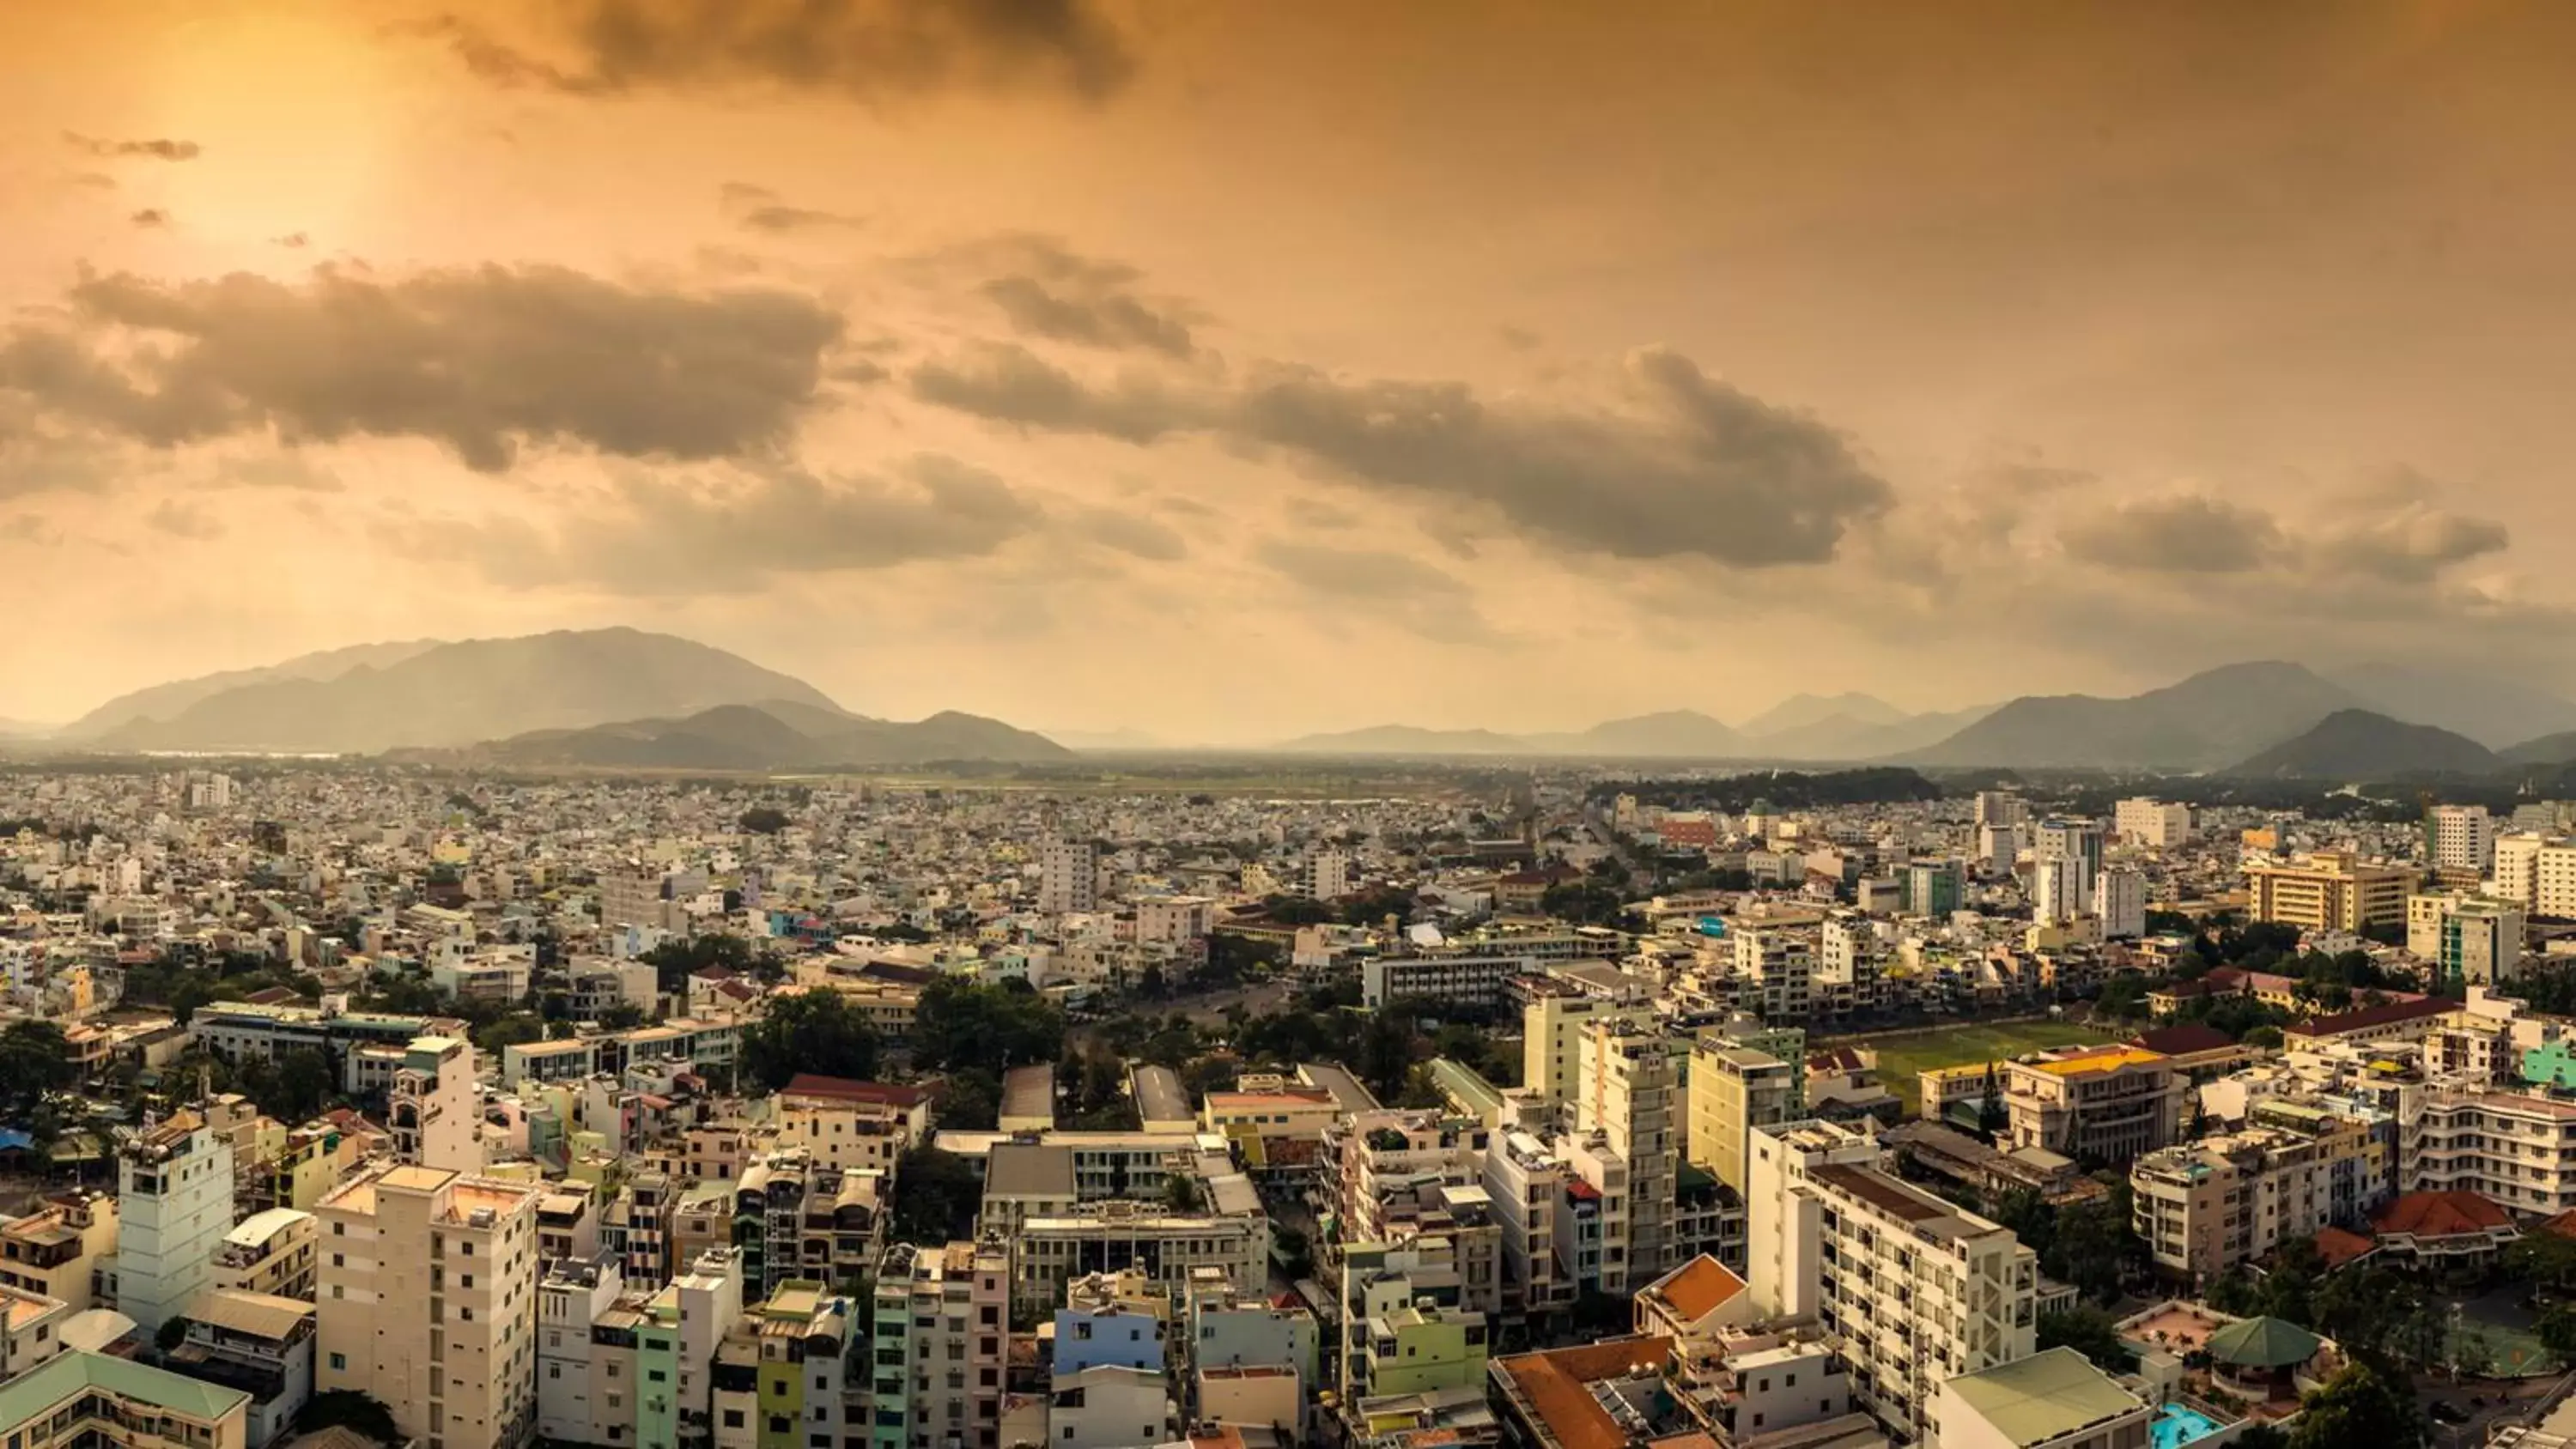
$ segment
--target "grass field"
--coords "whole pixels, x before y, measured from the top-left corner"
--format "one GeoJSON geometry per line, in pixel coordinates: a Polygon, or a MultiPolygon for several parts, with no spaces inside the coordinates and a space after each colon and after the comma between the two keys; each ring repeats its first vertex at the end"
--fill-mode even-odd
{"type": "Polygon", "coordinates": [[[1918,1109],[1918,1073],[1928,1069],[2004,1058],[2040,1048],[2110,1041],[2110,1036],[2073,1022],[2041,1020],[2015,1023],[1969,1024],[1833,1040],[1829,1045],[1874,1048],[1878,1053],[1880,1080],[1902,1098],[1909,1116],[1918,1109]]]}

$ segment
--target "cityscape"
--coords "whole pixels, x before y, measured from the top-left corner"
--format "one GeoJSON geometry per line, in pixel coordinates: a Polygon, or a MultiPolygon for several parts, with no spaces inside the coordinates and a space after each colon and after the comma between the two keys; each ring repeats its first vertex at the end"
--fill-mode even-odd
{"type": "Polygon", "coordinates": [[[0,13],[0,995],[0,1449],[2567,1449],[2576,1444],[2576,614],[2565,438],[2571,8],[2534,3],[1288,4],[1093,0],[105,0],[0,13]]]}

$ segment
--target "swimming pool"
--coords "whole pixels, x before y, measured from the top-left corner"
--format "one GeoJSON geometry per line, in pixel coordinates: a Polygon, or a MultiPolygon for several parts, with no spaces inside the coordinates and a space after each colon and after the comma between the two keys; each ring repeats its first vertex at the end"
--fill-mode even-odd
{"type": "Polygon", "coordinates": [[[2183,1405],[2168,1403],[2161,1407],[2152,1427],[2153,1449],[2179,1449],[2220,1432],[2220,1425],[2203,1412],[2183,1405]]]}

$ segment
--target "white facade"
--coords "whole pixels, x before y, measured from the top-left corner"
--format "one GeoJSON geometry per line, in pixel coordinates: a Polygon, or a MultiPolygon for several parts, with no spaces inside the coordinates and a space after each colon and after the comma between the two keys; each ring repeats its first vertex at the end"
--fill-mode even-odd
{"type": "Polygon", "coordinates": [[[2190,806],[2177,802],[2165,802],[2145,797],[2137,797],[2116,802],[2113,827],[2125,842],[2155,849],[2170,849],[2187,842],[2193,833],[2190,806]]]}
{"type": "Polygon", "coordinates": [[[115,1306],[148,1338],[199,1293],[215,1285],[215,1266],[233,1222],[234,1168],[232,1146],[193,1110],[184,1110],[120,1144],[115,1306]]]}
{"type": "Polygon", "coordinates": [[[2432,866],[2438,871],[2474,872],[2482,876],[2493,866],[2496,840],[2495,824],[2484,805],[2435,805],[2430,812],[2429,834],[2432,866]]]}
{"type": "Polygon", "coordinates": [[[2040,822],[2034,837],[2034,852],[2039,863],[2058,858],[2071,862],[2069,886],[2073,894],[2063,915],[2052,919],[2066,919],[2093,911],[2092,890],[2103,865],[2103,835],[2099,821],[2055,818],[2040,822]]]}
{"type": "Polygon", "coordinates": [[[1088,840],[1075,841],[1057,840],[1046,843],[1041,850],[1038,910],[1052,915],[1097,910],[1099,899],[1099,858],[1096,844],[1088,840]]]}
{"type": "Polygon", "coordinates": [[[2102,923],[2102,933],[2105,939],[2133,939],[2145,935],[2146,883],[2142,872],[2126,867],[2113,867],[2103,871],[2097,881],[2095,906],[2102,923]]]}
{"type": "Polygon", "coordinates": [[[477,1118],[477,1092],[472,1044],[460,1038],[422,1037],[412,1042],[392,1082],[388,1114],[397,1160],[451,1172],[478,1172],[484,1165],[477,1118]]]}
{"type": "Polygon", "coordinates": [[[2035,1254],[2006,1229],[1904,1183],[1881,1169],[1879,1149],[1873,1136],[1819,1120],[1756,1130],[1747,1192],[1749,1284],[1755,1311],[1763,1316],[1815,1316],[1851,1365],[1853,1390],[1881,1422],[1908,1439],[1926,1437],[1935,1390],[1949,1377],[2026,1357],[2034,1350],[2038,1274],[2035,1254]]]}
{"type": "Polygon", "coordinates": [[[1605,1248],[1601,1290],[1625,1295],[1661,1276],[1679,1261],[1673,1227],[1686,1102],[1682,1079],[1688,1044],[1656,1031],[1597,1021],[1587,1027],[1581,1040],[1576,1122],[1578,1133],[1602,1133],[1610,1151],[1627,1165],[1629,1194],[1626,1249],[1614,1262],[1605,1248]]]}

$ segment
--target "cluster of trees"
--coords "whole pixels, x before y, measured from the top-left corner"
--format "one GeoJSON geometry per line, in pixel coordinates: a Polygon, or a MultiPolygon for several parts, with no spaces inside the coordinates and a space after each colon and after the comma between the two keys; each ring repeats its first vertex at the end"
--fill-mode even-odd
{"type": "MultiPolygon", "coordinates": [[[[2277,1254],[2259,1279],[2238,1268],[2212,1283],[2205,1298],[2222,1312],[2276,1316],[2335,1339],[2350,1359],[2349,1366],[2308,1398],[2305,1411],[2287,1440],[2288,1449],[2362,1449],[2383,1444],[2420,1442],[2425,1422],[2412,1387],[2412,1373],[2448,1362],[2447,1312],[2411,1279],[2387,1266],[2368,1262],[2330,1274],[2310,1241],[2295,1238],[2277,1254]]],[[[2464,1361],[2458,1366],[2474,1373],[2483,1366],[2464,1361]]]]}
{"type": "Polygon", "coordinates": [[[318,997],[323,988],[319,979],[307,973],[291,971],[269,958],[255,953],[225,952],[199,965],[168,955],[126,968],[123,1000],[129,1004],[162,1006],[184,1026],[199,1007],[215,1001],[241,1001],[260,991],[282,987],[307,998],[318,997]]]}
{"type": "Polygon", "coordinates": [[[2146,1266],[2146,1250],[2131,1228],[2131,1191],[2124,1177],[2111,1184],[2105,1195],[2059,1208],[2051,1205],[2034,1190],[2019,1189],[1999,1195],[1988,1214],[2036,1252],[2043,1273],[2073,1286],[2088,1297],[2106,1305],[2118,1298],[2125,1280],[2146,1266]]]}
{"type": "Polygon", "coordinates": [[[791,817],[784,811],[772,806],[762,805],[747,809],[738,817],[737,824],[745,833],[773,835],[783,831],[791,822],[791,817]]]}
{"type": "Polygon", "coordinates": [[[811,990],[771,997],[764,1013],[741,1033],[740,1076],[747,1083],[774,1093],[800,1072],[862,1080],[876,1078],[881,1064],[882,1038],[865,1012],[835,990],[811,990]]]}
{"type": "MultiPolygon", "coordinates": [[[[1582,925],[1610,926],[1633,932],[1643,932],[1644,921],[1626,909],[1628,894],[1602,879],[1588,878],[1550,886],[1541,894],[1541,909],[1549,916],[1582,925]]],[[[1623,880],[1626,875],[1624,869],[1619,874],[1623,880]]]]}
{"type": "Polygon", "coordinates": [[[689,938],[668,940],[641,954],[637,959],[656,968],[658,990],[664,993],[684,993],[688,976],[700,971],[718,967],[768,980],[782,979],[785,965],[774,955],[757,949],[749,940],[728,934],[716,933],[689,938]]]}
{"type": "Polygon", "coordinates": [[[23,1020],[0,1032],[0,1123],[26,1130],[40,1147],[49,1147],[66,1125],[52,1096],[75,1085],[76,1073],[66,1037],[59,1025],[49,1021],[23,1020]]]}

